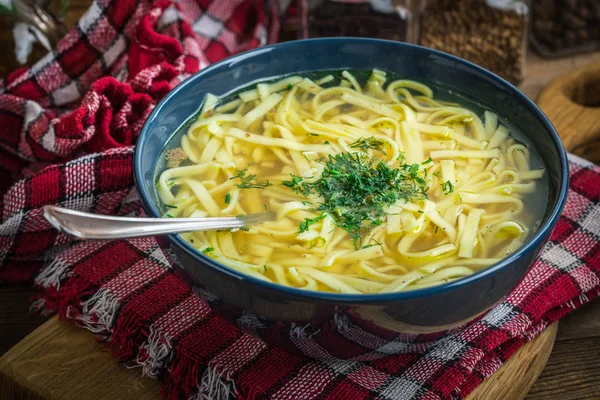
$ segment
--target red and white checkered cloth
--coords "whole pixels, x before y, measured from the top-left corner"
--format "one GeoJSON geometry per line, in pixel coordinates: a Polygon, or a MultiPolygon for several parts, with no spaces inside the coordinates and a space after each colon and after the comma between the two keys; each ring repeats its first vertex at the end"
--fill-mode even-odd
{"type": "MultiPolygon", "coordinates": [[[[232,393],[241,398],[308,399],[461,399],[501,366],[519,347],[534,337],[550,323],[600,294],[600,168],[571,156],[571,186],[568,203],[548,245],[528,276],[504,301],[475,323],[445,334],[428,347],[369,361],[340,361],[328,356],[320,360],[300,357],[269,346],[220,318],[209,308],[206,301],[175,276],[155,238],[102,242],[73,242],[66,235],[57,233],[42,217],[41,207],[49,203],[91,212],[120,215],[139,215],[142,211],[132,182],[132,148],[142,123],[156,102],[182,79],[207,64],[231,54],[267,43],[275,38],[274,22],[263,1],[181,0],[175,3],[169,1],[97,0],[75,28],[58,44],[58,49],[31,68],[15,72],[0,85],[0,165],[3,169],[0,232],[0,284],[28,283],[35,279],[42,292],[34,305],[44,312],[55,312],[108,339],[114,355],[141,367],[144,374],[162,379],[164,396],[168,398],[223,398],[232,393]]],[[[359,347],[365,335],[359,328],[329,333],[359,347]]],[[[394,346],[395,342],[384,342],[372,350],[380,355],[394,346]]],[[[315,341],[307,337],[302,348],[320,349],[315,341]]]]}

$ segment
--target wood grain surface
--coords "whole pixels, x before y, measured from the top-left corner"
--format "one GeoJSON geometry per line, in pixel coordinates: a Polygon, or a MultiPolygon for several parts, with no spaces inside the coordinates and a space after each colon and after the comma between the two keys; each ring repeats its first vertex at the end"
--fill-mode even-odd
{"type": "MultiPolygon", "coordinates": [[[[156,381],[141,377],[140,369],[128,369],[109,355],[106,345],[95,341],[92,334],[69,323],[58,322],[54,317],[32,333],[34,328],[47,319],[28,312],[29,297],[36,292],[30,288],[2,287],[0,291],[0,355],[28,334],[26,338],[20,342],[0,359],[0,399],[158,399],[159,387],[156,381]],[[19,370],[23,371],[18,380],[14,378],[19,370]]],[[[556,399],[567,400],[600,400],[600,301],[596,300],[561,320],[553,350],[543,371],[526,396],[526,400],[556,399]]],[[[600,60],[600,53],[594,53],[545,62],[533,53],[528,56],[528,68],[526,77],[519,88],[534,100],[544,87],[554,78],[600,60]]],[[[499,381],[505,391],[499,395],[488,392],[485,386],[479,387],[469,399],[520,399],[526,390],[518,390],[503,382],[503,375],[527,374],[527,383],[535,379],[534,373],[544,363],[543,351],[529,358],[531,365],[517,362],[520,358],[514,357],[488,381],[499,381]]],[[[0,77],[17,67],[12,51],[14,47],[10,31],[10,21],[0,18],[0,44],[5,51],[0,52],[0,77]]],[[[575,150],[589,158],[600,160],[600,143],[594,140],[600,136],[599,131],[579,148],[571,143],[582,144],[581,139],[565,139],[569,151],[575,150]]],[[[583,104],[586,108],[598,110],[594,95],[581,90],[565,94],[567,98],[583,104]]],[[[71,26],[89,5],[90,0],[70,0],[68,20],[71,26]]],[[[555,328],[550,328],[534,340],[535,347],[547,349],[552,342],[555,328]]],[[[29,65],[40,55],[34,49],[29,65]]],[[[518,351],[523,355],[530,351],[530,346],[518,351]]],[[[591,82],[598,82],[598,77],[591,82]]]]}
{"type": "Polygon", "coordinates": [[[579,68],[555,79],[543,89],[538,99],[538,104],[553,123],[558,131],[565,146],[573,152],[594,162],[600,162],[600,61],[579,68]]]}
{"type": "Polygon", "coordinates": [[[112,357],[106,344],[96,341],[91,333],[80,328],[69,322],[60,321],[54,317],[30,334],[0,358],[0,400],[49,399],[74,400],[86,399],[93,400],[112,400],[160,399],[160,389],[158,381],[141,376],[140,369],[129,369],[112,357]]]}

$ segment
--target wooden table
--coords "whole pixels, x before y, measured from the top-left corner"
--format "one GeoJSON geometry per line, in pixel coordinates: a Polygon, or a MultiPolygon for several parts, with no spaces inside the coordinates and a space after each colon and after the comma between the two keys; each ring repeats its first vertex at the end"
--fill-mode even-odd
{"type": "MultiPolygon", "coordinates": [[[[530,391],[526,398],[530,400],[556,398],[563,400],[596,400],[600,398],[600,301],[596,300],[561,320],[554,348],[545,369],[530,391]]],[[[1,287],[0,292],[0,356],[47,319],[29,312],[29,299],[35,292],[33,288],[13,287],[1,287]]],[[[534,55],[528,57],[528,70],[526,78],[520,87],[530,98],[535,99],[543,87],[556,76],[583,65],[600,60],[600,52],[596,54],[577,56],[555,61],[545,61],[534,55]]],[[[0,77],[15,65],[11,54],[6,52],[0,53],[0,77]]],[[[0,42],[5,49],[12,51],[13,46],[12,41],[6,30],[6,26],[0,19],[0,42]]],[[[74,21],[85,7],[89,0],[76,0],[68,19],[74,21]]],[[[130,371],[132,385],[149,384],[155,386],[155,382],[134,378],[140,373],[130,371]]],[[[96,343],[89,335],[89,346],[100,346],[96,343]]],[[[4,398],[0,392],[0,399],[4,398]]]]}

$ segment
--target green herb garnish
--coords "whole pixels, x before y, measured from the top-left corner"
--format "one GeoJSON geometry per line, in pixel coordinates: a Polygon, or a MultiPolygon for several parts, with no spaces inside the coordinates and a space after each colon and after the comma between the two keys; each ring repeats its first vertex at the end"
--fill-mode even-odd
{"type": "Polygon", "coordinates": [[[433,174],[433,175],[438,178],[441,178],[441,171],[439,170],[437,171],[433,174]]]}
{"type": "Polygon", "coordinates": [[[386,156],[386,153],[382,147],[386,142],[379,140],[374,137],[370,137],[368,138],[361,138],[356,141],[349,144],[349,148],[358,148],[366,152],[369,148],[380,152],[386,156]]]}
{"type": "Polygon", "coordinates": [[[290,174],[293,180],[287,181],[282,181],[283,185],[295,191],[296,193],[301,194],[307,197],[310,195],[311,191],[310,187],[304,185],[305,182],[303,178],[294,174],[290,174]]]}
{"type": "Polygon", "coordinates": [[[365,248],[369,248],[375,246],[382,246],[382,243],[373,238],[370,240],[376,243],[374,244],[370,243],[361,247],[364,249],[365,248]]]}
{"type": "Polygon", "coordinates": [[[240,179],[241,183],[236,184],[237,187],[241,189],[252,189],[250,188],[264,189],[264,188],[272,185],[268,180],[264,182],[258,182],[256,179],[256,175],[252,174],[253,175],[247,175],[248,167],[241,170],[236,170],[236,175],[230,178],[230,180],[236,179],[240,179]]]}
{"type": "Polygon", "coordinates": [[[168,182],[167,183],[167,187],[172,188],[170,187],[174,186],[175,182],[172,180],[168,182]]]}
{"type": "Polygon", "coordinates": [[[207,247],[201,251],[205,254],[206,254],[210,253],[214,251],[214,248],[212,247],[207,247]]]}
{"type": "Polygon", "coordinates": [[[300,223],[298,233],[302,233],[303,232],[308,231],[309,227],[310,226],[318,222],[326,217],[326,215],[325,214],[321,214],[321,215],[315,218],[307,218],[302,222],[300,223]]]}
{"type": "Polygon", "coordinates": [[[307,219],[301,223],[299,231],[303,232],[312,224],[317,222],[326,215],[330,215],[336,225],[348,232],[357,249],[361,247],[363,238],[372,228],[381,224],[385,215],[385,209],[399,200],[410,201],[427,198],[427,190],[424,171],[419,164],[402,164],[397,168],[393,168],[383,161],[377,162],[365,154],[347,152],[328,156],[321,177],[313,182],[307,182],[301,177],[292,174],[292,180],[281,183],[306,197],[315,193],[323,198],[314,210],[322,212],[319,218],[307,219]]]}
{"type": "Polygon", "coordinates": [[[224,203],[226,204],[230,204],[231,200],[231,195],[230,193],[226,193],[225,197],[224,198],[224,203]]]}
{"type": "Polygon", "coordinates": [[[433,162],[433,160],[430,156],[426,161],[422,162],[421,165],[426,165],[433,162]]]}
{"type": "Polygon", "coordinates": [[[287,90],[291,90],[293,86],[292,84],[288,84],[287,89],[287,90]]]}
{"type": "Polygon", "coordinates": [[[171,209],[176,209],[179,207],[171,205],[167,204],[165,204],[165,207],[171,209]]]}
{"type": "Polygon", "coordinates": [[[442,189],[446,195],[451,193],[454,192],[454,187],[450,181],[451,180],[447,180],[446,182],[441,183],[442,189]]]}
{"type": "Polygon", "coordinates": [[[167,213],[166,216],[168,218],[174,218],[174,216],[171,216],[173,215],[167,213]]]}

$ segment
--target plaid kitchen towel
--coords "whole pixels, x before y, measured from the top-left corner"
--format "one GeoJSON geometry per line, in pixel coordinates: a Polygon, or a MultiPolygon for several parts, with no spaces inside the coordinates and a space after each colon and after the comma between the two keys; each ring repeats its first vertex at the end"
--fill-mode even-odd
{"type": "MultiPolygon", "coordinates": [[[[36,283],[42,291],[34,306],[45,313],[56,312],[107,339],[115,356],[141,368],[142,373],[162,380],[164,398],[224,398],[234,393],[238,398],[309,399],[362,398],[403,399],[461,399],[501,366],[519,347],[536,336],[550,323],[598,295],[600,288],[600,168],[571,155],[571,186],[568,202],[551,240],[527,277],[506,299],[478,321],[447,333],[425,347],[389,357],[375,357],[391,341],[378,343],[371,356],[352,361],[340,361],[328,355],[311,336],[302,342],[301,349],[321,352],[321,360],[290,354],[279,348],[271,347],[217,316],[207,304],[208,293],[196,293],[176,277],[154,238],[73,243],[67,235],[57,233],[42,217],[42,205],[54,204],[96,213],[135,216],[142,212],[132,180],[132,146],[144,120],[157,101],[182,79],[202,67],[228,55],[273,41],[276,37],[276,3],[257,1],[182,0],[170,1],[96,0],[89,10],[52,53],[31,68],[13,73],[0,85],[0,161],[5,189],[0,204],[0,284],[36,283]]],[[[360,348],[365,332],[356,327],[329,332],[360,348]]]]}

